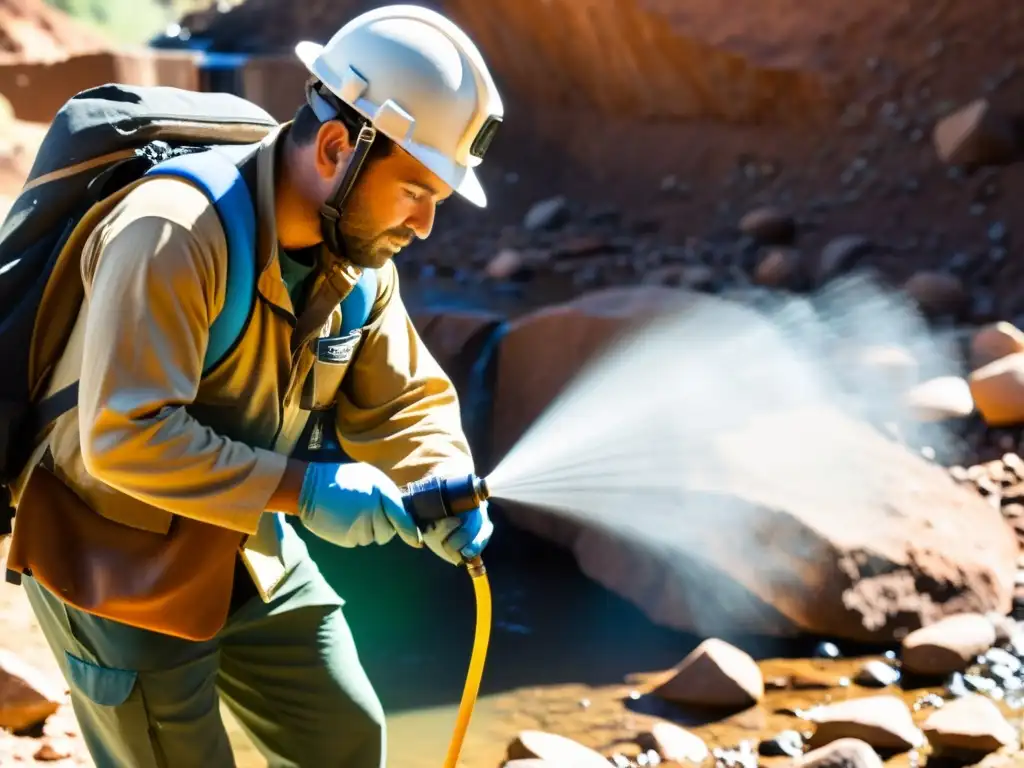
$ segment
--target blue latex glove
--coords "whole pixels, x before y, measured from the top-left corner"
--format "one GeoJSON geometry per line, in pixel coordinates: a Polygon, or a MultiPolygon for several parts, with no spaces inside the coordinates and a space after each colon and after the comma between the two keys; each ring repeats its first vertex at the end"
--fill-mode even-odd
{"type": "Polygon", "coordinates": [[[422,546],[423,540],[420,532],[403,505],[401,493],[395,483],[376,467],[365,463],[311,463],[305,474],[299,500],[299,517],[306,528],[319,537],[338,546],[349,547],[386,544],[397,534],[405,543],[417,548],[422,546]]]}
{"type": "Polygon", "coordinates": [[[425,529],[422,535],[424,542],[430,550],[443,559],[456,565],[481,554],[493,534],[493,525],[489,517],[486,500],[477,509],[435,522],[425,529]]]}

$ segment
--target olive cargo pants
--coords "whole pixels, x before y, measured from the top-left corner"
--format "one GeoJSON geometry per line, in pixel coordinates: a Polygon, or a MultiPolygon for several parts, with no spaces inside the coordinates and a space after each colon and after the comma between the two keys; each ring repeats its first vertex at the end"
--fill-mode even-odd
{"type": "Polygon", "coordinates": [[[98,768],[230,768],[235,765],[218,704],[222,698],[273,768],[382,768],[385,764],[384,711],[361,665],[339,598],[307,556],[288,577],[286,585],[269,604],[254,594],[235,608],[222,632],[210,641],[197,643],[141,630],[76,611],[26,576],[23,582],[37,618],[71,689],[72,703],[91,754],[98,768]]]}

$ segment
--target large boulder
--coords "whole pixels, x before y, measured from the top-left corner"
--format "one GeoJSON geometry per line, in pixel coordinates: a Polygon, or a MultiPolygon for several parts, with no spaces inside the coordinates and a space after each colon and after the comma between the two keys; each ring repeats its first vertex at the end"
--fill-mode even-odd
{"type": "Polygon", "coordinates": [[[571,549],[584,573],[640,606],[653,621],[680,630],[719,635],[737,631],[783,635],[802,630],[865,641],[890,640],[949,614],[1010,610],[1017,547],[1000,514],[979,496],[958,486],[945,471],[884,436],[857,416],[860,412],[822,358],[831,334],[791,306],[780,314],[789,324],[782,333],[762,315],[714,297],[618,289],[525,317],[514,324],[499,347],[495,446],[510,452],[488,478],[496,499],[512,499],[506,507],[512,522],[571,549]],[[617,332],[644,324],[659,304],[667,315],[630,343],[628,336],[608,355],[593,359],[617,332]]]}
{"type": "Polygon", "coordinates": [[[472,447],[478,471],[486,471],[489,465],[488,457],[493,367],[491,363],[494,345],[502,331],[504,320],[502,316],[490,312],[444,310],[440,311],[419,311],[412,313],[413,322],[427,349],[451,379],[459,396],[463,419],[463,426],[472,447]]]}
{"type": "Polygon", "coordinates": [[[495,373],[492,449],[496,457],[504,455],[587,363],[609,347],[613,341],[634,329],[658,313],[693,302],[697,296],[676,289],[659,286],[640,286],[593,291],[567,303],[547,307],[512,321],[505,332],[499,347],[495,373]]]}

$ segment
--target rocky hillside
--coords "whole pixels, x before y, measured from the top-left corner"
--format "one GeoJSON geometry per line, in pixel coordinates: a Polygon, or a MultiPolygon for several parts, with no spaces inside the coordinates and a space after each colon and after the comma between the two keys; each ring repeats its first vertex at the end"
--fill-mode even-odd
{"type": "Polygon", "coordinates": [[[0,0],[0,54],[36,60],[56,59],[71,54],[90,52],[107,49],[110,42],[93,29],[77,22],[59,10],[47,4],[42,0],[0,0]]]}

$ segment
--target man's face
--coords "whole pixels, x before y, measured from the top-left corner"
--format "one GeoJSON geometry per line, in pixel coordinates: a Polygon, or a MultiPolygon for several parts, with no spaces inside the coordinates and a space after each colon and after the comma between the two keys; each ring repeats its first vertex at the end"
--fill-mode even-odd
{"type": "Polygon", "coordinates": [[[341,229],[348,259],[355,265],[365,268],[379,268],[416,238],[425,239],[431,232],[437,205],[452,195],[452,189],[402,149],[395,146],[387,156],[369,161],[364,165],[342,211],[341,229]]]}

